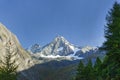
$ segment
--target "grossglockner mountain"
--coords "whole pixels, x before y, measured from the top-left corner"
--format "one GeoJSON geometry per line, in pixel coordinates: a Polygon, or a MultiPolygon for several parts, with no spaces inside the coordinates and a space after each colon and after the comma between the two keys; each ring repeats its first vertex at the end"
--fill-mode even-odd
{"type": "Polygon", "coordinates": [[[73,44],[72,44],[62,36],[58,36],[54,38],[53,41],[52,41],[48,44],[42,47],[41,48],[39,44],[32,45],[32,47],[30,47],[28,51],[32,54],[32,56],[36,57],[37,58],[41,58],[39,57],[46,58],[62,58],[75,60],[77,59],[81,59],[85,58],[82,56],[88,53],[90,54],[93,53],[97,53],[95,52],[99,49],[96,47],[87,46],[83,47],[80,47],[73,44]]]}

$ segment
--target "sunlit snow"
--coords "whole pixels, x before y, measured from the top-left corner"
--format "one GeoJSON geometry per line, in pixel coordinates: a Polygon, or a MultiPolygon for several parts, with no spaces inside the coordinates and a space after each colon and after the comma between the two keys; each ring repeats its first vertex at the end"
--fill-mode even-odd
{"type": "Polygon", "coordinates": [[[62,51],[63,49],[63,47],[61,47],[56,50],[58,51],[62,51]]]}
{"type": "Polygon", "coordinates": [[[77,51],[81,50],[77,48],[75,48],[74,51],[74,53],[67,56],[70,57],[74,58],[74,60],[79,59],[83,59],[83,57],[79,57],[75,55],[77,51]]]}
{"type": "MultiPolygon", "coordinates": [[[[77,48],[74,48],[74,53],[66,56],[54,55],[46,55],[48,56],[41,54],[40,56],[44,58],[54,58],[52,59],[58,58],[62,58],[63,57],[69,59],[71,58],[75,60],[79,59],[83,59],[83,57],[79,57],[75,55],[77,51],[81,50],[77,48]]],[[[62,50],[63,48],[64,47],[60,47],[58,51],[62,50]]]]}
{"type": "Polygon", "coordinates": [[[40,56],[46,58],[58,58],[63,56],[55,55],[57,56],[51,55],[46,55],[48,56],[44,55],[41,54],[40,56]]]}

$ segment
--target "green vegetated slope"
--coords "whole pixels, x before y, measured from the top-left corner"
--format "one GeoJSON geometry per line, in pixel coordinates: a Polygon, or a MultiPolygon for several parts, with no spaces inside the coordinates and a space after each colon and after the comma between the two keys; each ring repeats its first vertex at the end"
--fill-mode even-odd
{"type": "Polygon", "coordinates": [[[44,65],[41,65],[40,68],[40,76],[41,80],[70,80],[74,77],[77,67],[78,63],[76,61],[75,63],[69,62],[67,63],[68,65],[65,64],[64,66],[64,62],[59,62],[55,64],[51,64],[55,62],[50,62],[44,65]],[[58,66],[61,65],[63,66],[58,66]]]}

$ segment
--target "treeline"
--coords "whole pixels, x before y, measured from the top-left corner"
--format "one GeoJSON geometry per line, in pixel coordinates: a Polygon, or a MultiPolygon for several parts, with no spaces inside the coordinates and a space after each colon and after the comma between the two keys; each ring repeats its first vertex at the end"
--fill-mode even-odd
{"type": "Polygon", "coordinates": [[[100,67],[102,62],[101,61],[98,57],[96,60],[96,63],[93,65],[91,60],[88,61],[87,65],[86,65],[82,63],[84,62],[80,61],[77,71],[79,72],[77,72],[77,76],[76,76],[75,80],[102,80],[100,76],[99,75],[101,74],[101,70],[100,67]]]}
{"type": "Polygon", "coordinates": [[[77,70],[77,76],[76,74],[75,80],[120,80],[120,4],[117,2],[115,2],[112,9],[109,11],[107,16],[106,17],[106,22],[107,22],[105,26],[105,32],[104,30],[106,40],[103,44],[103,46],[99,49],[106,51],[106,55],[103,61],[102,61],[98,58],[96,59],[96,63],[93,65],[90,59],[90,61],[89,61],[87,65],[84,65],[81,60],[80,62],[77,70]]]}

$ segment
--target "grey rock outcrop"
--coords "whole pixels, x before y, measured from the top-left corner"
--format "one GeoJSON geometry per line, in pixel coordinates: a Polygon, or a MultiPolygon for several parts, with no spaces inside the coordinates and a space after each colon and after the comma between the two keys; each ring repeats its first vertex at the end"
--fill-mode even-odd
{"type": "MultiPolygon", "coordinates": [[[[10,45],[10,51],[12,51],[12,52],[17,54],[11,58],[14,59],[16,61],[16,65],[19,65],[17,70],[19,71],[17,72],[20,72],[29,68],[33,66],[34,64],[34,63],[29,53],[26,53],[28,52],[24,50],[20,44],[16,36],[7,29],[4,25],[0,23],[0,59],[3,60],[4,60],[5,57],[4,56],[9,53],[6,52],[7,45],[10,45]]],[[[20,74],[23,75],[27,75],[29,74],[23,73],[20,74]]],[[[33,80],[31,79],[30,79],[28,80],[33,80]]]]}

